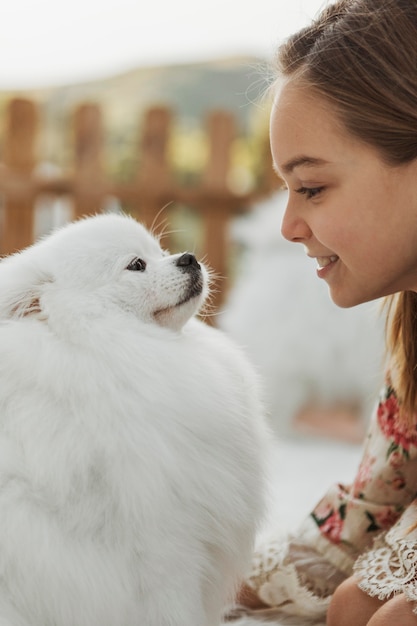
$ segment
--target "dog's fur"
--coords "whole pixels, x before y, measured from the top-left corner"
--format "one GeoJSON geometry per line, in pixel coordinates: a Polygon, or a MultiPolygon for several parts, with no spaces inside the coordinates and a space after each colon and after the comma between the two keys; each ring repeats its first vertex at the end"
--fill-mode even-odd
{"type": "Polygon", "coordinates": [[[0,626],[214,626],[249,560],[263,499],[263,446],[267,437],[254,374],[240,351],[222,333],[192,318],[207,295],[207,271],[190,255],[166,255],[155,238],[131,217],[111,214],[78,220],[23,251],[0,262],[0,626]]]}

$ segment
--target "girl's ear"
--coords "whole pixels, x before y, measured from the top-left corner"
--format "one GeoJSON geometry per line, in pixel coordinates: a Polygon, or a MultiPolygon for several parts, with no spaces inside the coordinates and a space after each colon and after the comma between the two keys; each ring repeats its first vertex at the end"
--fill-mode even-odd
{"type": "Polygon", "coordinates": [[[50,283],[53,279],[31,263],[20,254],[16,254],[0,260],[0,320],[24,317],[30,315],[41,313],[41,305],[40,300],[45,283],[50,283]]]}

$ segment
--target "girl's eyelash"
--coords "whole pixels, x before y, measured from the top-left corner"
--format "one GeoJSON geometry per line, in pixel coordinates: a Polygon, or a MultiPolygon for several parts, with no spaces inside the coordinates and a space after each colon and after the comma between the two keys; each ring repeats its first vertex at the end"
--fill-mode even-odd
{"type": "Polygon", "coordinates": [[[310,188],[306,187],[299,187],[301,188],[295,190],[297,194],[298,193],[301,194],[306,195],[307,198],[310,199],[318,195],[324,188],[325,187],[314,187],[310,188]]]}

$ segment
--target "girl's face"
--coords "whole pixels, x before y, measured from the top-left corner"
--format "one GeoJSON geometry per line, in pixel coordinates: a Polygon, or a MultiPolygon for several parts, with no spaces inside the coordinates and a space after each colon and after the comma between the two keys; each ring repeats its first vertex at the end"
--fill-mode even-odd
{"type": "Polygon", "coordinates": [[[272,109],[270,133],[273,160],[276,171],[285,181],[289,191],[289,197],[282,225],[282,235],[290,241],[303,244],[308,255],[317,259],[317,275],[328,283],[332,300],[341,307],[347,307],[404,290],[417,290],[417,161],[396,167],[385,164],[375,149],[350,135],[331,108],[331,104],[288,81],[276,96],[272,109]]]}

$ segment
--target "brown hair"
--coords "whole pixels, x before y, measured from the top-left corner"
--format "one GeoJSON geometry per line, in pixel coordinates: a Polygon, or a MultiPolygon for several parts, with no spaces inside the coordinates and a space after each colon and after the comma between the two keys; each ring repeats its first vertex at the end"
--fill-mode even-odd
{"type": "MultiPolygon", "coordinates": [[[[348,131],[364,142],[376,148],[384,161],[393,166],[404,164],[417,158],[417,0],[340,0],[326,7],[310,25],[289,38],[278,50],[277,63],[280,75],[302,81],[311,90],[330,102],[348,131]]],[[[407,291],[385,299],[388,305],[387,326],[387,346],[393,365],[396,390],[401,402],[403,420],[410,422],[417,407],[417,293],[407,291]]]]}

